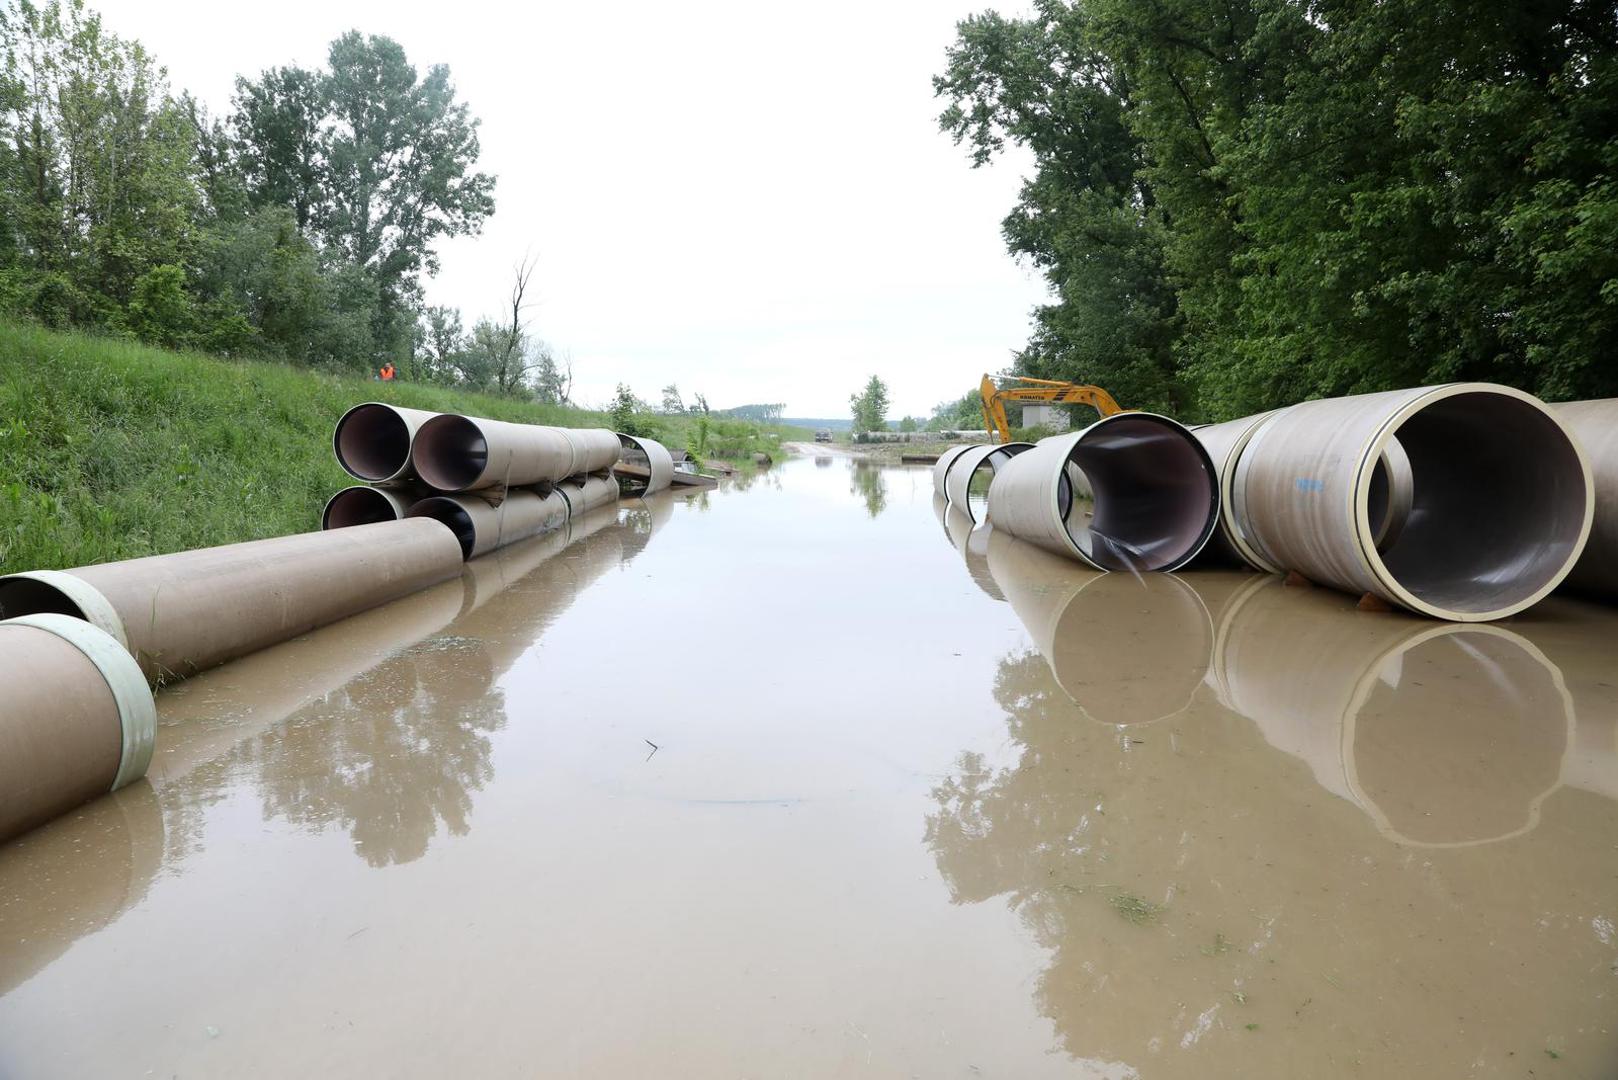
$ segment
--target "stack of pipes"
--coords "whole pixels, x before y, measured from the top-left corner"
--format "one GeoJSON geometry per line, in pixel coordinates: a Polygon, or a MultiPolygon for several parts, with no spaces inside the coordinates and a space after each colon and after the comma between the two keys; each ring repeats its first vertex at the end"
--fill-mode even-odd
{"type": "Polygon", "coordinates": [[[368,485],[349,489],[327,503],[322,531],[64,570],[31,571],[0,577],[0,842],[88,801],[141,779],[151,761],[155,733],[153,689],[458,577],[466,560],[526,537],[558,528],[619,500],[620,486],[610,472],[623,456],[641,463],[631,486],[642,494],[668,485],[673,463],[661,444],[600,429],[574,430],[537,427],[370,404],[351,409],[338,423],[333,440],[340,464],[368,485]]]}
{"type": "Polygon", "coordinates": [[[1495,384],[1465,383],[1311,401],[1221,424],[1189,427],[1155,414],[1128,411],[1104,418],[1084,430],[1028,444],[954,447],[939,457],[933,472],[935,493],[963,516],[1100,570],[1171,571],[1193,564],[1244,566],[1361,595],[1363,607],[1394,607],[1457,623],[1497,620],[1523,611],[1559,587],[1618,598],[1618,399],[1548,405],[1527,393],[1495,384]],[[974,480],[990,478],[986,499],[975,495],[974,480]]]}
{"type": "Polygon", "coordinates": [[[363,484],[343,489],[329,499],[322,516],[322,529],[340,529],[371,522],[428,516],[453,530],[467,561],[524,538],[551,531],[570,519],[617,500],[621,489],[613,470],[624,463],[625,487],[635,494],[648,494],[670,486],[674,464],[668,450],[655,440],[598,429],[575,429],[519,424],[453,414],[438,414],[375,402],[357,405],[344,414],[334,429],[333,447],[340,466],[363,484]]]}

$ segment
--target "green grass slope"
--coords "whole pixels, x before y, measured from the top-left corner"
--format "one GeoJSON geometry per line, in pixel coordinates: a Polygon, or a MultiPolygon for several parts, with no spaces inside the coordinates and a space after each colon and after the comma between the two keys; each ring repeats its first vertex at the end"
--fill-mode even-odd
{"type": "Polygon", "coordinates": [[[607,426],[603,414],[415,385],[340,377],[264,362],[237,362],[0,322],[0,572],[68,567],[318,529],[320,508],[331,493],[352,481],[336,464],[331,447],[331,429],[344,410],[363,401],[382,400],[417,408],[563,426],[607,426]]]}

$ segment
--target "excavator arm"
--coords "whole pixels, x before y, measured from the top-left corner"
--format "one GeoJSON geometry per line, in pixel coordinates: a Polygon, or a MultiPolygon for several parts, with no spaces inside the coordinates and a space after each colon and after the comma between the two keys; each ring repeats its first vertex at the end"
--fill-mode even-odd
{"type": "Polygon", "coordinates": [[[1088,404],[1104,417],[1124,411],[1107,391],[1097,386],[1075,384],[1059,381],[1019,377],[1016,382],[1024,384],[1000,389],[988,375],[984,375],[980,387],[985,430],[997,434],[1001,444],[1012,442],[1010,428],[1004,404],[1006,400],[1062,404],[1088,404]]]}

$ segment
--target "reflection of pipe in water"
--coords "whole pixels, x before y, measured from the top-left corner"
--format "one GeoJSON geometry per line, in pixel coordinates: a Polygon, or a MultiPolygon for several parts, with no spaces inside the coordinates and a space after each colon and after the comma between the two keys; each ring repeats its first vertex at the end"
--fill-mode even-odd
{"type": "Polygon", "coordinates": [[[991,575],[1049,665],[1057,683],[1091,718],[1114,725],[1141,724],[1175,715],[1189,704],[1205,677],[1214,633],[1203,599],[1180,578],[1172,575],[1118,575],[1088,570],[992,529],[987,539],[987,565],[991,575]]]}
{"type": "Polygon", "coordinates": [[[1560,671],[1539,649],[1518,634],[1493,626],[1424,624],[1400,615],[1346,612],[1324,595],[1286,588],[1275,578],[1254,579],[1228,606],[1218,628],[1210,681],[1223,704],[1256,723],[1269,743],[1305,761],[1322,787],[1362,808],[1386,837],[1404,845],[1447,847],[1485,843],[1523,834],[1537,825],[1541,801],[1558,786],[1574,726],[1573,704],[1560,671]]]}
{"type": "Polygon", "coordinates": [[[1231,503],[1239,532],[1267,564],[1355,594],[1367,593],[1424,615],[1459,621],[1485,621],[1507,617],[1534,604],[1563,579],[1583,548],[1592,523],[1591,473],[1577,444],[1552,412],[1533,396],[1506,387],[1475,382],[1305,402],[1274,413],[1252,436],[1235,465],[1231,503]],[[1407,485],[1411,495],[1403,529],[1393,535],[1384,527],[1397,516],[1397,493],[1407,485]],[[1393,469],[1375,467],[1393,451],[1395,439],[1406,460],[1393,469]]]}
{"type": "MultiPolygon", "coordinates": [[[[617,506],[621,508],[622,542],[626,561],[638,555],[651,540],[673,516],[677,496],[670,491],[633,499],[622,500],[617,506]]],[[[615,508],[604,508],[595,512],[606,516],[606,521],[614,520],[615,508]]]]}
{"type": "Polygon", "coordinates": [[[375,483],[409,479],[414,475],[412,449],[420,426],[440,414],[375,402],[355,406],[344,413],[334,428],[333,447],[339,465],[355,479],[375,483]]]}
{"type": "Polygon", "coordinates": [[[164,820],[151,785],[137,782],[99,802],[96,813],[60,818],[47,829],[0,848],[0,879],[7,883],[8,893],[0,907],[0,944],[5,962],[0,963],[0,999],[56,960],[79,939],[107,927],[144,898],[162,865],[166,840],[164,820]]]}
{"type": "MultiPolygon", "coordinates": [[[[225,665],[163,691],[157,700],[162,729],[148,778],[161,789],[203,764],[223,756],[231,747],[287,719],[310,702],[323,698],[390,656],[440,631],[462,611],[465,579],[446,582],[225,665]]],[[[543,538],[506,549],[512,553],[549,538],[543,538]]],[[[491,563],[497,555],[477,562],[491,563]]]]}
{"type": "Polygon", "coordinates": [[[122,641],[154,684],[189,675],[447,580],[459,573],[460,549],[453,534],[436,522],[407,520],[289,536],[83,567],[68,571],[36,571],[0,578],[0,616],[56,612],[84,619],[122,641]]]}
{"type": "Polygon", "coordinates": [[[1565,583],[1570,590],[1618,599],[1618,398],[1555,404],[1552,408],[1558,419],[1571,430],[1582,445],[1592,470],[1595,493],[1594,519],[1588,544],[1565,583]]]}
{"type": "Polygon", "coordinates": [[[163,731],[148,774],[152,783],[163,789],[201,765],[224,756],[232,747],[286,720],[309,703],[327,696],[396,654],[447,629],[454,621],[475,611],[566,549],[571,541],[591,535],[614,523],[616,511],[594,513],[557,531],[510,545],[464,565],[463,576],[223,666],[165,691],[157,700],[163,731]]]}
{"type": "Polygon", "coordinates": [[[0,679],[0,842],[138,780],[147,772],[155,733],[155,711],[151,692],[136,662],[115,638],[82,620],[49,612],[0,622],[0,654],[5,678],[0,679]]]}
{"type": "Polygon", "coordinates": [[[980,472],[986,471],[991,482],[994,476],[1011,458],[1033,448],[1035,444],[1023,442],[1012,443],[973,446],[956,456],[946,470],[945,489],[948,501],[975,523],[981,516],[971,503],[971,483],[980,472]]]}
{"type": "Polygon", "coordinates": [[[1217,524],[1219,502],[1217,474],[1207,452],[1188,430],[1171,419],[1147,413],[1120,413],[1105,417],[1080,432],[1049,438],[1002,464],[988,493],[988,516],[997,529],[1103,570],[1173,570],[1185,564],[1203,548],[1217,524]]]}
{"type": "Polygon", "coordinates": [[[988,525],[976,529],[971,519],[942,496],[935,494],[932,500],[935,514],[944,528],[946,537],[954,548],[962,555],[972,580],[991,598],[1000,601],[1006,599],[990,573],[987,561],[988,540],[993,529],[988,525]]]}

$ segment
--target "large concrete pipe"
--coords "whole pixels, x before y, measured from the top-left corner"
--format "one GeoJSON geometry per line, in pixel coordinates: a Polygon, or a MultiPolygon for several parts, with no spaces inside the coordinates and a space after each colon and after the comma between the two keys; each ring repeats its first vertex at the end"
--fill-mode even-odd
{"type": "Polygon", "coordinates": [[[988,495],[988,520],[999,530],[1104,570],[1173,570],[1185,564],[1201,550],[1216,527],[1219,507],[1217,474],[1205,449],[1187,429],[1169,418],[1134,411],[1107,416],[1079,433],[1051,437],[1000,465],[988,495]]]}
{"type": "Polygon", "coordinates": [[[33,571],[0,578],[0,617],[56,612],[88,620],[124,644],[153,684],[162,684],[285,640],[456,576],[463,556],[453,533],[432,521],[405,520],[303,534],[58,571],[33,571]]]}
{"type": "Polygon", "coordinates": [[[506,492],[503,500],[497,505],[475,493],[438,495],[416,502],[407,513],[410,519],[428,518],[441,522],[449,528],[457,540],[464,559],[470,560],[514,542],[559,528],[569,517],[569,504],[557,490],[542,495],[529,489],[514,489],[506,492]]]}
{"type": "Polygon", "coordinates": [[[435,493],[418,485],[406,485],[382,487],[367,485],[356,485],[339,490],[327,502],[322,513],[321,530],[351,527],[357,525],[399,520],[405,517],[409,508],[416,502],[435,493]]]}
{"type": "Polygon", "coordinates": [[[1593,521],[1588,543],[1566,580],[1569,590],[1611,598],[1618,597],[1618,398],[1555,404],[1552,408],[1560,421],[1572,431],[1582,446],[1593,476],[1595,504],[1593,521]]]}
{"type": "Polygon", "coordinates": [[[1495,626],[1433,625],[1398,614],[1355,612],[1331,594],[1286,588],[1276,578],[1262,578],[1229,606],[1218,631],[1210,680],[1223,704],[1257,724],[1268,743],[1306,762],[1320,786],[1361,808],[1384,836],[1404,845],[1448,847],[1486,843],[1523,834],[1535,826],[1543,799],[1558,787],[1574,727],[1573,703],[1560,671],[1539,649],[1519,635],[1495,626]]]}
{"type": "MultiPolygon", "coordinates": [[[[559,428],[571,451],[570,471],[565,476],[577,476],[589,473],[603,472],[620,460],[623,449],[622,436],[608,429],[570,428],[559,428]]],[[[653,439],[644,441],[660,446],[653,439]]],[[[672,457],[669,468],[672,473],[672,457]]]]}
{"type": "Polygon", "coordinates": [[[1013,442],[999,445],[989,444],[970,447],[954,459],[945,475],[945,491],[951,505],[959,508],[973,523],[981,520],[986,496],[979,494],[977,507],[973,505],[972,482],[982,473],[990,483],[1003,464],[1015,456],[1033,448],[1035,444],[1023,442],[1013,442]]]}
{"type": "Polygon", "coordinates": [[[419,428],[439,414],[376,402],[354,406],[339,419],[333,434],[334,451],[341,467],[356,479],[376,483],[408,479],[413,475],[413,445],[419,428]]]}
{"type": "Polygon", "coordinates": [[[604,429],[570,429],[511,423],[444,413],[421,426],[415,441],[414,456],[416,472],[425,483],[443,492],[460,492],[500,486],[518,487],[557,482],[571,476],[604,470],[618,460],[620,445],[616,434],[604,429]]]}
{"type": "Polygon", "coordinates": [[[619,434],[621,461],[646,471],[646,477],[624,476],[630,494],[649,495],[664,490],[672,485],[674,469],[672,455],[662,443],[646,437],[619,434]]]}
{"type": "Polygon", "coordinates": [[[964,444],[948,448],[939,455],[932,468],[932,480],[935,493],[941,497],[947,498],[947,476],[955,461],[960,455],[973,448],[974,444],[964,444]]]}
{"type": "Polygon", "coordinates": [[[580,479],[567,481],[557,485],[556,492],[566,500],[571,515],[581,516],[593,510],[615,503],[619,497],[619,488],[616,481],[598,476],[590,476],[580,479]]]}
{"type": "Polygon", "coordinates": [[[139,667],[117,639],[81,619],[54,613],[41,613],[0,621],[0,768],[0,843],[101,795],[120,789],[144,776],[152,754],[156,720],[152,694],[139,667]]]}
{"type": "Polygon", "coordinates": [[[1547,407],[1527,393],[1501,386],[1473,382],[1307,402],[1284,409],[1255,433],[1236,463],[1232,502],[1240,531],[1267,563],[1355,594],[1367,593],[1422,614],[1461,622],[1499,619],[1528,608],[1561,582],[1583,549],[1591,526],[1593,504],[1591,474],[1577,443],[1547,407]],[[1395,438],[1409,461],[1411,503],[1404,529],[1378,547],[1377,464],[1395,438]]]}
{"type": "Polygon", "coordinates": [[[520,487],[556,481],[572,473],[575,449],[559,428],[511,423],[444,413],[421,427],[416,439],[415,460],[417,474],[427,484],[443,492],[459,492],[499,486],[520,487]]]}
{"type": "Polygon", "coordinates": [[[1108,575],[1085,568],[991,528],[987,542],[987,568],[1050,667],[1057,684],[1090,718],[1113,725],[1139,725],[1174,715],[1187,708],[1206,676],[1213,638],[1213,624],[1200,596],[1176,575],[1108,575]]]}
{"type": "MultiPolygon", "coordinates": [[[[1277,573],[1284,569],[1271,564],[1243,533],[1232,501],[1237,462],[1254,435],[1279,412],[1269,412],[1214,425],[1197,426],[1191,430],[1208,452],[1219,474],[1221,507],[1219,528],[1199,559],[1199,564],[1247,565],[1262,572],[1277,573]]],[[[1379,456],[1371,480],[1368,508],[1371,520],[1373,537],[1378,550],[1385,550],[1397,538],[1409,516],[1413,498],[1412,475],[1409,461],[1397,439],[1390,439],[1379,456]]]]}
{"type": "Polygon", "coordinates": [[[971,578],[985,594],[1000,602],[1006,599],[990,573],[986,558],[988,541],[992,527],[976,528],[973,521],[958,508],[949,503],[944,496],[935,494],[933,498],[934,510],[951,545],[962,555],[971,578]]]}

